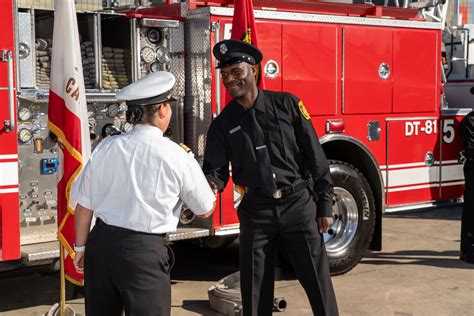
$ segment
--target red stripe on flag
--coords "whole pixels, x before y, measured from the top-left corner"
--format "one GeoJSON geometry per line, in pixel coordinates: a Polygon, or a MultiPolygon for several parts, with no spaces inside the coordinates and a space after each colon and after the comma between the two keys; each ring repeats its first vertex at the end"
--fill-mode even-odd
{"type": "Polygon", "coordinates": [[[64,266],[66,278],[71,282],[79,285],[83,285],[83,275],[76,272],[72,263],[72,259],[74,255],[73,246],[75,239],[75,231],[73,211],[68,208],[71,188],[78,174],[82,169],[82,160],[81,149],[82,145],[81,132],[81,120],[72,112],[67,108],[63,99],[58,95],[50,90],[49,103],[49,127],[52,132],[56,134],[60,143],[62,143],[63,159],[61,162],[63,165],[63,174],[58,186],[58,238],[69,254],[65,259],[64,266]]]}
{"type": "Polygon", "coordinates": [[[50,89],[48,113],[49,124],[50,122],[56,127],[57,131],[56,132],[54,127],[50,129],[55,133],[57,137],[61,139],[66,146],[71,147],[67,149],[73,152],[72,147],[77,153],[75,154],[76,159],[81,160],[82,145],[81,136],[81,120],[72,112],[67,108],[64,100],[58,95],[50,89]],[[79,157],[76,157],[78,153],[79,157]]]}

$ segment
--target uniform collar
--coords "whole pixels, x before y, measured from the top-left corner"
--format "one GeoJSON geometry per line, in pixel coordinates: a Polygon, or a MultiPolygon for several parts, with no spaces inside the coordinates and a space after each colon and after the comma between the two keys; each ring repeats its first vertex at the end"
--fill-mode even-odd
{"type": "MultiPolygon", "coordinates": [[[[264,100],[264,90],[258,89],[258,94],[256,99],[253,105],[250,109],[254,109],[258,110],[262,112],[266,112],[266,108],[264,100]]],[[[235,114],[239,113],[243,113],[247,111],[248,110],[234,100],[230,101],[233,105],[232,109],[235,113],[235,114]]]]}
{"type": "Polygon", "coordinates": [[[253,107],[255,109],[265,113],[266,112],[266,108],[264,100],[264,92],[262,89],[258,89],[258,94],[254,104],[253,107]]]}
{"type": "Polygon", "coordinates": [[[134,131],[136,131],[138,133],[151,133],[157,136],[163,137],[163,132],[157,127],[145,124],[138,124],[134,126],[134,131]]]}
{"type": "MultiPolygon", "coordinates": [[[[229,104],[230,106],[226,106],[226,108],[229,107],[228,111],[230,112],[231,116],[235,116],[239,117],[245,113],[248,110],[234,100],[232,100],[229,104]]],[[[266,108],[264,100],[264,90],[258,89],[258,94],[253,106],[249,109],[255,109],[260,111],[266,113],[266,108]]]]}

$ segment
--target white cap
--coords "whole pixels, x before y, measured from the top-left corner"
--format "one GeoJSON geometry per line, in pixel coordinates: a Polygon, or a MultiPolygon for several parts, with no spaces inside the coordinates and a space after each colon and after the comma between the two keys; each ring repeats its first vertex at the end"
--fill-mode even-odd
{"type": "Polygon", "coordinates": [[[127,104],[132,105],[146,105],[162,103],[163,101],[174,100],[171,95],[171,90],[173,89],[176,79],[172,73],[164,71],[159,71],[147,75],[123,88],[116,95],[116,99],[127,101],[127,104]]]}

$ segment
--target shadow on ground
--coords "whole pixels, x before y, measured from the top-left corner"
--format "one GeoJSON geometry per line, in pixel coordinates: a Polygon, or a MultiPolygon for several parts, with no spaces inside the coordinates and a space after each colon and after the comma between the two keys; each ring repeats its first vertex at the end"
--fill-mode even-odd
{"type": "Polygon", "coordinates": [[[433,208],[421,209],[409,211],[405,211],[391,214],[392,213],[385,214],[383,218],[397,218],[422,219],[427,220],[425,219],[448,220],[461,220],[462,204],[458,205],[446,206],[442,208],[433,208]]]}
{"type": "Polygon", "coordinates": [[[222,314],[216,312],[211,309],[210,310],[209,301],[207,300],[184,300],[182,305],[181,307],[186,310],[189,311],[200,314],[201,315],[220,315],[222,314]]]}
{"type": "Polygon", "coordinates": [[[418,265],[444,268],[459,269],[474,269],[474,266],[459,259],[459,251],[441,251],[419,250],[413,250],[409,251],[383,252],[375,252],[367,253],[360,263],[362,264],[381,265],[418,265]]]}
{"type": "Polygon", "coordinates": [[[179,281],[187,280],[194,281],[216,281],[239,270],[239,251],[238,242],[235,242],[226,247],[213,249],[205,248],[201,247],[196,244],[188,242],[174,243],[172,247],[175,254],[176,262],[171,274],[172,280],[179,281]]]}

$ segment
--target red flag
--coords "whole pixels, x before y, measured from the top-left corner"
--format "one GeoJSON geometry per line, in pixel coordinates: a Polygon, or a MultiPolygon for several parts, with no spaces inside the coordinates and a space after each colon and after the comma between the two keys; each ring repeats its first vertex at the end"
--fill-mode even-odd
{"type": "Polygon", "coordinates": [[[66,279],[78,285],[83,285],[83,275],[77,273],[71,261],[74,256],[73,245],[75,240],[74,221],[74,215],[75,203],[70,196],[72,185],[89,158],[91,149],[87,115],[87,107],[85,93],[78,28],[74,0],[55,0],[52,59],[51,64],[51,81],[49,94],[48,125],[49,129],[57,136],[59,145],[61,149],[60,154],[58,181],[58,237],[66,252],[64,263],[66,279]]]}
{"type": "MultiPolygon", "coordinates": [[[[253,45],[258,48],[257,30],[255,22],[253,4],[251,0],[235,0],[233,20],[232,21],[232,28],[231,39],[240,40],[253,45]]],[[[264,90],[265,87],[263,78],[261,75],[261,67],[260,63],[257,67],[257,82],[259,82],[259,87],[264,90]]]]}

